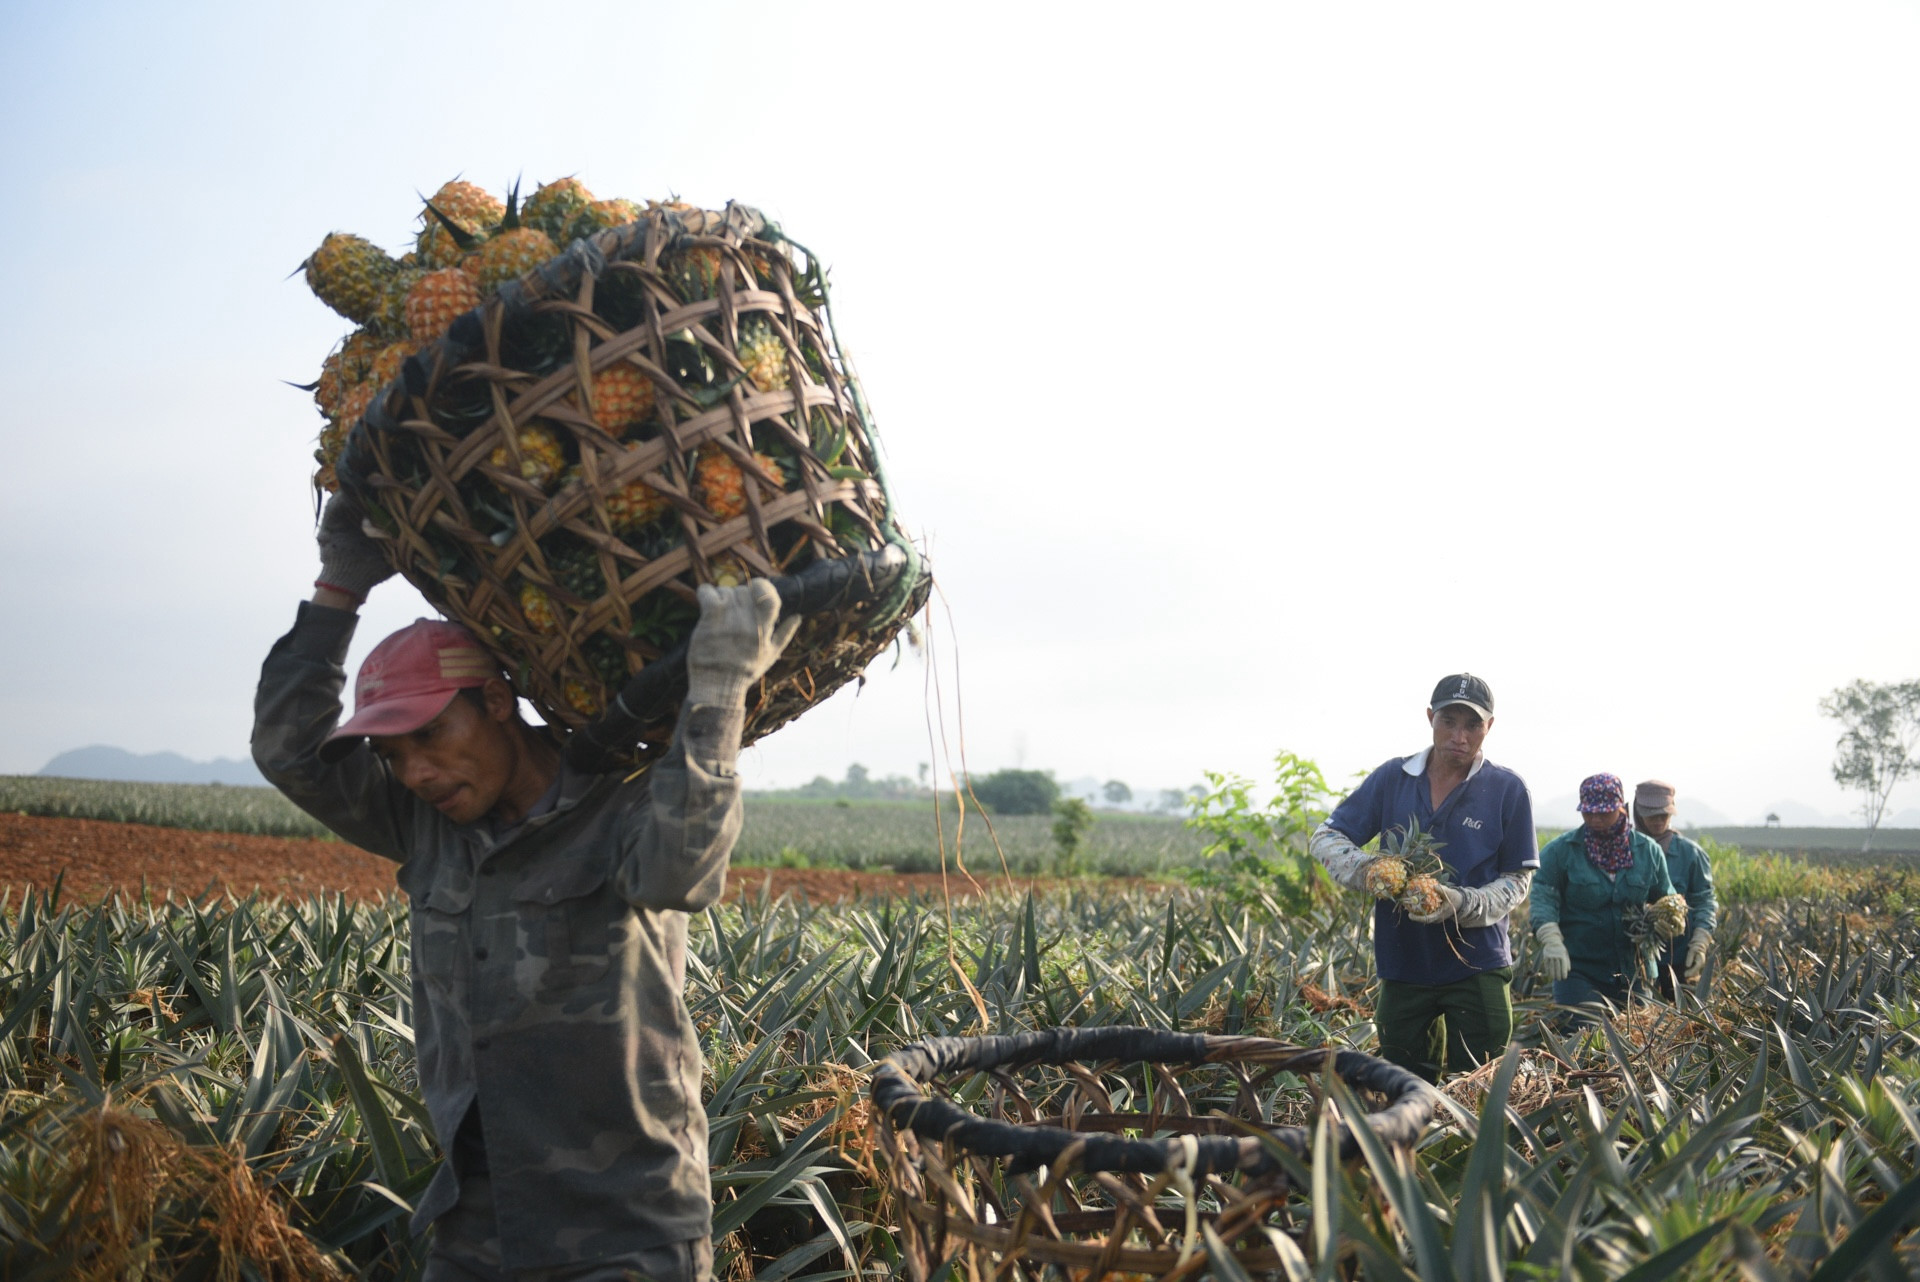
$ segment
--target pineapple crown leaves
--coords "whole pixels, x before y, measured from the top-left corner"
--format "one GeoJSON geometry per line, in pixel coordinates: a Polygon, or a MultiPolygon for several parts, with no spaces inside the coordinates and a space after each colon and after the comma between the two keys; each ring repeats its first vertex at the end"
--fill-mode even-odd
{"type": "Polygon", "coordinates": [[[522,226],[518,193],[521,185],[521,178],[517,176],[510,190],[505,203],[505,213],[497,229],[502,232],[517,230],[522,226]]]}
{"type": "MultiPolygon", "coordinates": [[[[472,251],[478,247],[482,239],[461,227],[450,217],[431,202],[423,197],[424,209],[447,231],[457,247],[464,253],[472,251]]],[[[512,208],[509,204],[509,216],[512,217],[512,208]]]]}

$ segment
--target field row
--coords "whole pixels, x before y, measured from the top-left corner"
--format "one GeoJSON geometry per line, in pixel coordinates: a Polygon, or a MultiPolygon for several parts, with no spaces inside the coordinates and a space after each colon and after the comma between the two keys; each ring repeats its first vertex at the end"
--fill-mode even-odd
{"type": "MultiPolygon", "coordinates": [[[[1638,1010],[1590,1033],[1558,1032],[1542,1018],[1542,985],[1524,957],[1515,978],[1520,1020],[1516,1058],[1448,1086],[1453,1105],[1410,1160],[1370,1152],[1356,1169],[1321,1163],[1295,1186],[1263,1241],[1298,1258],[1294,1276],[1433,1277],[1569,1276],[1669,1278],[1905,1276],[1889,1249],[1920,1209],[1920,990],[1911,913],[1887,914],[1883,887],[1863,886],[1850,898],[1730,909],[1700,994],[1638,1010]]],[[[414,1085],[406,914],[397,901],[357,906],[338,899],[203,907],[109,904],[55,911],[38,898],[0,912],[0,1233],[0,1276],[47,1277],[86,1257],[107,1277],[151,1253],[148,1277],[246,1259],[257,1276],[417,1277],[420,1261],[404,1217],[439,1160],[414,1085]],[[251,1237],[206,1234],[245,1215],[251,1237]]],[[[1363,907],[1341,899],[1294,918],[1163,887],[942,904],[821,907],[751,898],[692,920],[687,1000],[704,1038],[721,1275],[813,1279],[900,1276],[903,1209],[875,1149],[863,1087],[873,1059],[924,1037],[1110,1024],[1270,1036],[1303,1045],[1370,1046],[1370,954],[1363,907]]],[[[1313,1084],[1288,1072],[1243,1102],[1268,1123],[1316,1124],[1313,1084]]],[[[1107,1065],[1098,1081],[1116,1099],[1157,1089],[1130,1065],[1107,1065]]],[[[1181,1223],[1182,1195],[1163,1183],[1151,1196],[1164,1223],[1181,1223]]],[[[988,1107],[980,1076],[947,1084],[968,1107],[988,1107]]],[[[1059,1084],[1035,1069],[1019,1078],[1037,1100],[1059,1084]]],[[[1023,1195],[1012,1175],[988,1171],[1000,1199],[1023,1195]]],[[[1200,1213],[1217,1219],[1222,1205],[1203,1188],[1200,1213]]]]}

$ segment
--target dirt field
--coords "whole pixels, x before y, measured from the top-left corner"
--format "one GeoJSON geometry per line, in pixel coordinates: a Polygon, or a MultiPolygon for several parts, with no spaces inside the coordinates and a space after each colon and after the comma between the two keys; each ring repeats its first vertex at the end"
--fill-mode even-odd
{"type": "MultiPolygon", "coordinates": [[[[341,842],[216,833],[106,822],[0,813],[0,888],[50,887],[64,871],[63,899],[92,901],[113,890],[138,893],[144,884],[154,894],[252,893],[298,897],[340,891],[357,898],[374,898],[396,891],[391,862],[341,842]]],[[[819,903],[866,896],[939,895],[942,889],[939,874],[858,873],[840,870],[739,867],[729,877],[728,896],[760,893],[770,880],[773,895],[794,891],[819,903]]],[[[964,877],[954,876],[950,892],[956,896],[974,893],[964,877]]]]}

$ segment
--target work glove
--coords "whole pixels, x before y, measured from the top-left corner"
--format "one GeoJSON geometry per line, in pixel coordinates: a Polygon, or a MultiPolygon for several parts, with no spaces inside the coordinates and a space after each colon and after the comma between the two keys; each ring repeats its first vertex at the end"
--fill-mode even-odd
{"type": "Polygon", "coordinates": [[[1695,930],[1690,937],[1685,955],[1682,976],[1684,982],[1688,984],[1697,983],[1704,970],[1712,937],[1712,931],[1704,927],[1695,930]]]}
{"type": "Polygon", "coordinates": [[[373,588],[396,573],[377,543],[363,529],[364,516],[358,504],[344,493],[336,493],[328,500],[316,534],[322,568],[315,586],[331,588],[364,601],[373,588]]]}
{"type": "Polygon", "coordinates": [[[1540,970],[1550,981],[1557,982],[1568,978],[1571,968],[1571,959],[1564,943],[1560,925],[1556,922],[1545,922],[1535,928],[1535,934],[1541,945],[1540,970]]]}
{"type": "Polygon", "coordinates": [[[1454,918],[1461,911],[1467,895],[1462,890],[1443,884],[1437,886],[1441,896],[1440,904],[1430,913],[1409,913],[1409,917],[1412,921],[1423,924],[1434,924],[1454,918]]]}
{"type": "Polygon", "coordinates": [[[798,618],[777,621],[781,605],[774,585],[763,579],[756,579],[730,589],[701,584],[696,591],[702,615],[690,638],[687,663],[689,701],[695,704],[728,708],[743,707],[748,689],[765,674],[787,645],[802,621],[798,618]]]}

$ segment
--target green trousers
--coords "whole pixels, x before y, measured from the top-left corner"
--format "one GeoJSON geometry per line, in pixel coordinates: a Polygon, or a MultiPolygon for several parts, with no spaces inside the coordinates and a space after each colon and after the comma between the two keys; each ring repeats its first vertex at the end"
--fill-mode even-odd
{"type": "Polygon", "coordinates": [[[1376,1004],[1375,1019],[1381,1056],[1435,1083],[1439,1077],[1443,1060],[1448,1072],[1464,1072],[1500,1055],[1509,1042],[1514,1024],[1510,996],[1511,967],[1503,967],[1445,985],[1428,985],[1382,980],[1376,1004]]]}

